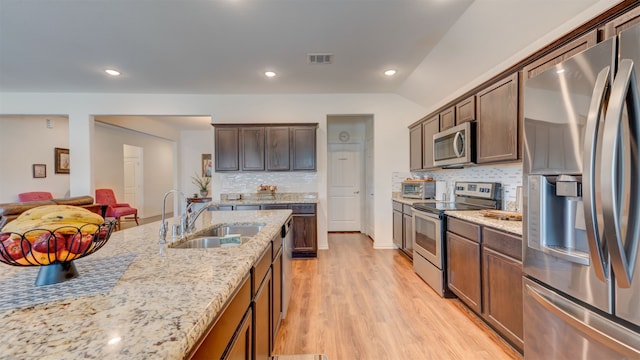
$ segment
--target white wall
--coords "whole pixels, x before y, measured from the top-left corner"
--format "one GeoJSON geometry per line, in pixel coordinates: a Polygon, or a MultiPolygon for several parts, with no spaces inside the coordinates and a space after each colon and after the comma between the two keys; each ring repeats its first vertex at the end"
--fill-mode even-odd
{"type": "MultiPolygon", "coordinates": [[[[327,114],[372,114],[374,118],[375,160],[374,166],[375,186],[375,239],[374,248],[392,248],[392,209],[390,200],[392,172],[405,171],[409,167],[408,125],[418,120],[426,113],[424,108],[399,96],[391,94],[328,94],[306,95],[194,95],[172,94],[22,93],[0,93],[0,114],[68,114],[70,123],[76,122],[80,128],[93,121],[94,115],[172,115],[211,114],[213,123],[283,123],[306,122],[319,123],[317,142],[318,157],[316,187],[319,195],[318,222],[319,248],[327,248],[327,221],[326,210],[327,114]]],[[[71,193],[93,187],[93,174],[98,163],[93,163],[87,142],[95,141],[89,130],[85,130],[85,135],[72,133],[70,139],[71,161],[73,166],[84,165],[90,169],[80,173],[72,171],[70,189],[71,193]]]]}
{"type": "MultiPolygon", "coordinates": [[[[112,188],[119,202],[124,202],[124,163],[123,158],[124,154],[123,145],[131,145],[141,147],[143,151],[143,173],[144,203],[138,205],[141,216],[148,217],[161,215],[162,196],[166,191],[174,187],[174,142],[146,134],[101,123],[95,121],[95,135],[94,142],[95,162],[94,166],[95,174],[95,188],[112,188]]],[[[172,209],[172,203],[168,203],[167,208],[172,209]]]]}
{"type": "MultiPolygon", "coordinates": [[[[199,189],[192,181],[192,176],[197,175],[202,176],[202,166],[201,162],[202,154],[214,154],[213,146],[214,132],[213,125],[209,130],[203,131],[181,131],[180,136],[180,143],[179,152],[181,175],[179,189],[187,196],[193,196],[194,193],[199,193],[199,189]]],[[[211,189],[219,184],[212,182],[209,188],[211,189]]],[[[210,189],[210,196],[212,194],[210,189]]]]}
{"type": "MultiPolygon", "coordinates": [[[[0,152],[0,203],[18,201],[18,194],[23,192],[38,191],[46,191],[51,192],[54,198],[62,198],[68,196],[70,184],[70,174],[55,174],[54,167],[54,147],[69,148],[69,127],[67,117],[55,116],[0,116],[0,144],[2,144],[0,152]],[[33,178],[32,171],[32,164],[46,164],[46,178],[33,178]],[[52,128],[46,128],[46,118],[51,120],[52,128]]],[[[73,174],[75,169],[72,161],[70,170],[73,174]]]]}

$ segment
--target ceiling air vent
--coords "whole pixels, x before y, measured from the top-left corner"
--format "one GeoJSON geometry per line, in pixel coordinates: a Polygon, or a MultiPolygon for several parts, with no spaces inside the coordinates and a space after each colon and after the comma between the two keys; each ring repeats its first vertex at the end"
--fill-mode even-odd
{"type": "Polygon", "coordinates": [[[314,54],[308,54],[308,63],[311,64],[331,64],[333,60],[333,54],[324,53],[318,53],[314,54]]]}

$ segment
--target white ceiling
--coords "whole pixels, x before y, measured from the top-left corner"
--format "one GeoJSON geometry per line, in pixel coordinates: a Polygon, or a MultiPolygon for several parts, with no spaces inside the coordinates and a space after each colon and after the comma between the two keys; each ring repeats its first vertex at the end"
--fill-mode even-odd
{"type": "Polygon", "coordinates": [[[572,25],[570,20],[597,3],[603,8],[612,6],[617,0],[239,0],[0,0],[0,92],[85,92],[130,93],[241,94],[322,93],[396,93],[424,106],[432,106],[452,93],[491,71],[494,67],[559,27],[572,25]],[[309,65],[306,61],[306,53],[329,52],[335,55],[332,65],[309,65]],[[122,72],[121,77],[109,77],[102,71],[112,67],[122,72]],[[391,79],[382,74],[386,68],[397,68],[398,74],[391,79]],[[279,73],[276,78],[268,79],[263,74],[267,69],[279,73]]]}

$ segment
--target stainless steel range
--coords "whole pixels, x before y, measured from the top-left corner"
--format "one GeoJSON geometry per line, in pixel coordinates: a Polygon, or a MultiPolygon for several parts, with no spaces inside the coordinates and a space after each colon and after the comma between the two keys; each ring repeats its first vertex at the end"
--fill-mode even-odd
{"type": "Polygon", "coordinates": [[[437,292],[444,297],[454,297],[453,293],[447,288],[446,271],[446,254],[445,243],[446,221],[445,210],[468,210],[497,209],[501,208],[502,190],[500,183],[477,182],[456,182],[454,192],[455,198],[453,202],[422,202],[413,204],[413,232],[414,252],[413,263],[414,271],[437,292]]]}

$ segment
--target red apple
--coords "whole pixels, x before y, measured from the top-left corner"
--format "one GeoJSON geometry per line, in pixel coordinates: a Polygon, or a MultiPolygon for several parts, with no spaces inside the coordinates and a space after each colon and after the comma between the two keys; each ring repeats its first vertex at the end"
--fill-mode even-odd
{"type": "Polygon", "coordinates": [[[75,233],[67,238],[66,247],[71,253],[76,254],[80,254],[85,252],[89,247],[93,239],[93,234],[89,234],[75,233]]]}
{"type": "Polygon", "coordinates": [[[2,232],[1,234],[0,232],[0,242],[1,242],[7,239],[11,236],[11,233],[6,232],[2,232]]]}
{"type": "Polygon", "coordinates": [[[58,251],[62,249],[66,246],[66,238],[63,234],[57,233],[51,233],[47,232],[40,235],[33,244],[32,248],[34,252],[55,254],[58,251]]]}
{"type": "Polygon", "coordinates": [[[29,253],[30,249],[30,245],[27,240],[25,240],[15,237],[17,238],[6,238],[0,246],[0,257],[1,257],[7,260],[12,260],[16,261],[25,257],[29,253]]]}

